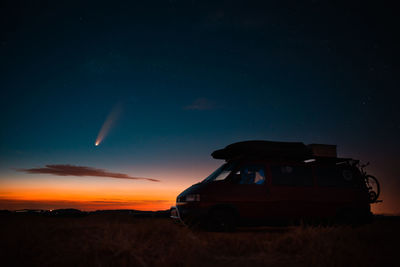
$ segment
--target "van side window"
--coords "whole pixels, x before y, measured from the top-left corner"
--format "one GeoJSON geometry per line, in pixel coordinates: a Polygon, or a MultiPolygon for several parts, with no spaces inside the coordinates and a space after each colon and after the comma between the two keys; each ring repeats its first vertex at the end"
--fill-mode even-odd
{"type": "Polygon", "coordinates": [[[319,186],[334,187],[354,187],[357,182],[359,182],[360,177],[358,173],[354,172],[351,168],[345,166],[329,165],[316,166],[317,182],[319,186]]]}
{"type": "Polygon", "coordinates": [[[272,181],[272,185],[287,186],[313,186],[313,177],[311,167],[307,166],[299,165],[292,165],[271,165],[272,181]]]}
{"type": "Polygon", "coordinates": [[[261,185],[265,183],[265,171],[263,167],[258,166],[246,165],[241,168],[236,174],[239,180],[238,183],[241,184],[254,184],[261,185]]]}

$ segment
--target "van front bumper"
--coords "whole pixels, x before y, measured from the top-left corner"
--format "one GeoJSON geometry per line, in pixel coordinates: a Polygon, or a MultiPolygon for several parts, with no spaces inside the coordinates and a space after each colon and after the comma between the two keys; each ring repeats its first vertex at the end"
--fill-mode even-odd
{"type": "Polygon", "coordinates": [[[181,220],[179,213],[179,212],[176,206],[172,206],[170,209],[170,218],[174,219],[175,220],[181,220]]]}
{"type": "Polygon", "coordinates": [[[175,220],[179,221],[185,224],[196,222],[201,222],[205,217],[207,213],[207,209],[206,208],[201,206],[198,202],[180,202],[182,203],[177,203],[176,206],[172,206],[170,210],[170,217],[175,220]]]}

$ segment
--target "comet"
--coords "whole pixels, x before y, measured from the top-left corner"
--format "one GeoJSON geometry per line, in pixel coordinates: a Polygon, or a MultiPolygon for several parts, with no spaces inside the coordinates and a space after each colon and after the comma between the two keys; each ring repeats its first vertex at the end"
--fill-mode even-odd
{"type": "Polygon", "coordinates": [[[122,107],[121,104],[117,104],[111,111],[104,122],[99,132],[95,141],[95,146],[99,146],[111,129],[114,125],[115,123],[118,119],[122,111],[122,107]]]}

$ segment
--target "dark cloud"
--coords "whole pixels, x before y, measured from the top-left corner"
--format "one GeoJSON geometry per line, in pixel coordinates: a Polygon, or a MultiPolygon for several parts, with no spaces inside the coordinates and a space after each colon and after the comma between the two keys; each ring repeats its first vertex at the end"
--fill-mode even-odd
{"type": "Polygon", "coordinates": [[[103,177],[107,177],[121,179],[144,180],[152,181],[155,182],[159,182],[159,180],[150,178],[138,177],[129,176],[129,175],[121,173],[116,173],[101,169],[91,167],[83,166],[77,166],[65,164],[59,164],[57,165],[47,165],[41,168],[21,169],[16,170],[19,171],[34,174],[51,174],[61,176],[88,176],[103,177]]]}

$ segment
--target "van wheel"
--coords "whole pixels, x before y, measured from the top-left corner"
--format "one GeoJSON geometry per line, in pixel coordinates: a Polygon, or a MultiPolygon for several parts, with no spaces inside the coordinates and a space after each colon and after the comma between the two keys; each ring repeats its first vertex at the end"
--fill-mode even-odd
{"type": "Polygon", "coordinates": [[[224,232],[230,232],[235,231],[236,226],[235,217],[234,213],[231,211],[227,209],[219,209],[211,212],[208,219],[207,228],[209,231],[224,232]]]}

